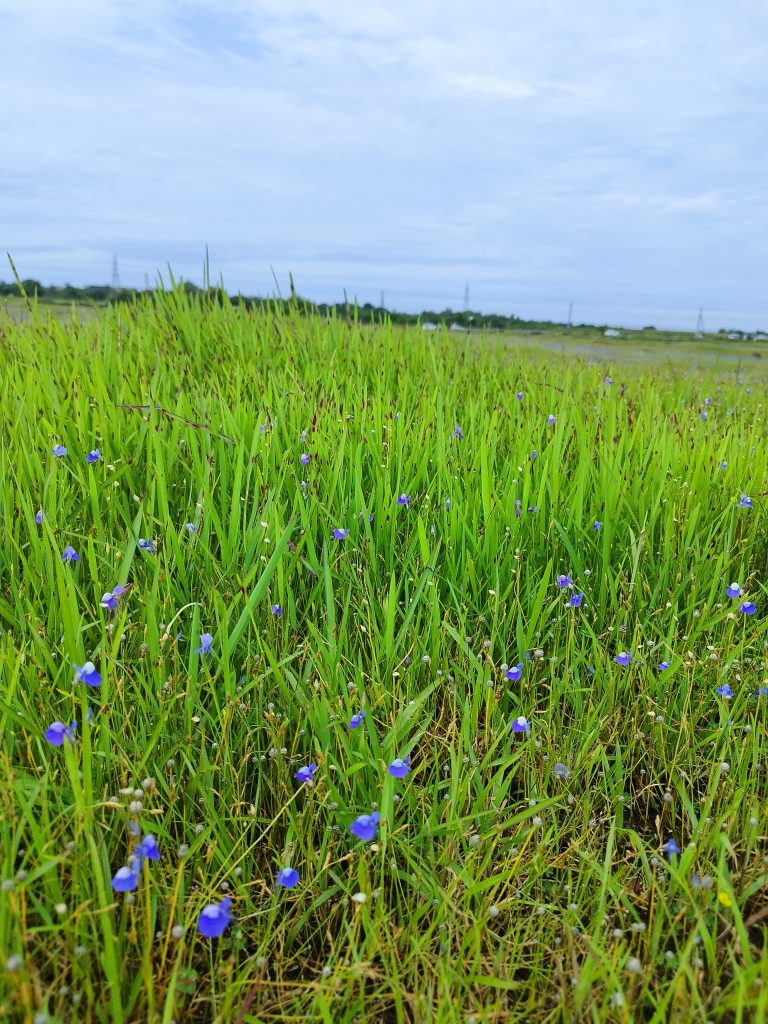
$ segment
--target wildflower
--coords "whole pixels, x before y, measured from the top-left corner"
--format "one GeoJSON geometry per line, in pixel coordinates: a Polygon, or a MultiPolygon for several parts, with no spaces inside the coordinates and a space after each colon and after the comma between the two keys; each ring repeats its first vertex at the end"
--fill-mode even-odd
{"type": "Polygon", "coordinates": [[[411,497],[405,494],[401,494],[397,499],[396,504],[399,506],[409,507],[411,501],[411,497]]]}
{"type": "Polygon", "coordinates": [[[42,509],[39,509],[35,516],[35,521],[37,525],[42,525],[43,520],[46,516],[42,509]]]}
{"type": "Polygon", "coordinates": [[[200,934],[208,938],[217,938],[221,936],[229,924],[232,918],[229,908],[231,903],[230,897],[225,897],[220,903],[205,906],[200,914],[197,927],[200,934]]]}
{"type": "Polygon", "coordinates": [[[299,880],[299,872],[293,868],[285,867],[278,872],[276,877],[275,886],[280,887],[291,888],[295,887],[299,880]]]}
{"type": "Polygon", "coordinates": [[[361,725],[366,716],[366,712],[362,709],[351,716],[349,723],[350,730],[354,730],[361,725]]]}
{"type": "Polygon", "coordinates": [[[584,597],[584,593],[574,593],[567,602],[569,606],[574,607],[580,607],[582,603],[584,597]]]}
{"type": "Polygon", "coordinates": [[[538,506],[529,506],[528,508],[528,512],[533,513],[535,513],[534,514],[538,512],[538,506]]]}
{"type": "Polygon", "coordinates": [[[722,460],[719,465],[721,469],[726,469],[728,464],[726,460],[722,460]]]}
{"type": "Polygon", "coordinates": [[[573,585],[572,579],[567,575],[558,575],[556,581],[558,588],[563,589],[569,587],[573,585]]]}
{"type": "Polygon", "coordinates": [[[613,658],[614,662],[622,666],[629,666],[631,659],[631,654],[623,651],[613,658]]]}
{"type": "Polygon", "coordinates": [[[658,664],[658,671],[662,672],[669,668],[672,662],[667,661],[663,661],[658,664]]]}
{"type": "Polygon", "coordinates": [[[272,614],[280,617],[283,613],[281,606],[278,604],[273,604],[270,606],[272,614]]]}
{"type": "Polygon", "coordinates": [[[364,904],[367,900],[367,894],[363,892],[359,891],[351,896],[350,899],[357,904],[360,905],[364,904]]]}
{"type": "Polygon", "coordinates": [[[76,728],[76,722],[72,722],[69,727],[64,723],[56,721],[52,723],[44,733],[44,738],[52,745],[58,747],[63,745],[65,739],[74,744],[74,735],[76,728]]]}
{"type": "Polygon", "coordinates": [[[744,601],[739,606],[739,611],[745,614],[750,615],[754,614],[756,610],[756,605],[751,601],[744,601]]]}
{"type": "Polygon", "coordinates": [[[508,668],[505,673],[507,679],[511,681],[518,681],[522,678],[523,672],[523,664],[522,662],[508,668]]]}
{"type": "Polygon", "coordinates": [[[607,386],[611,386],[613,382],[613,378],[609,375],[607,375],[604,379],[604,385],[607,386]]]}
{"type": "Polygon", "coordinates": [[[760,697],[763,696],[768,696],[768,686],[760,685],[754,693],[754,696],[760,697]]]}
{"type": "Polygon", "coordinates": [[[141,538],[138,541],[138,547],[141,549],[146,551],[150,554],[154,554],[154,545],[152,541],[141,538]]]}
{"type": "Polygon", "coordinates": [[[210,633],[204,633],[199,636],[200,646],[195,649],[194,653],[203,654],[203,655],[211,653],[213,637],[210,633]]]}
{"type": "Polygon", "coordinates": [[[317,768],[316,763],[312,762],[308,766],[304,766],[298,769],[294,774],[294,778],[303,783],[311,783],[313,780],[313,776],[317,768]]]}
{"type": "Polygon", "coordinates": [[[453,436],[459,439],[464,439],[464,436],[459,425],[456,425],[454,431],[453,436]]]}
{"type": "Polygon", "coordinates": [[[89,452],[86,456],[86,460],[88,464],[93,464],[104,459],[98,448],[89,452]]]}
{"type": "Polygon", "coordinates": [[[145,834],[137,848],[136,853],[139,858],[157,861],[160,861],[160,855],[156,840],[154,836],[150,834],[145,834]]]}
{"type": "Polygon", "coordinates": [[[708,418],[708,414],[706,411],[702,410],[700,413],[700,418],[701,420],[706,422],[708,418]]]}
{"type": "Polygon", "coordinates": [[[730,598],[737,598],[741,596],[742,590],[739,584],[733,581],[726,589],[726,595],[730,598]]]}
{"type": "Polygon", "coordinates": [[[125,892],[137,889],[139,878],[138,870],[135,870],[127,866],[119,868],[113,877],[111,882],[113,889],[117,892],[125,892]]]}
{"type": "Polygon", "coordinates": [[[723,698],[726,699],[731,699],[734,695],[732,690],[729,684],[726,683],[722,685],[715,688],[715,692],[723,698]]]}
{"type": "Polygon", "coordinates": [[[513,721],[512,726],[512,730],[516,733],[526,733],[530,732],[531,726],[530,722],[523,716],[520,716],[513,721]]]}
{"type": "Polygon", "coordinates": [[[184,527],[188,533],[192,534],[198,532],[198,528],[195,524],[191,522],[184,523],[184,527]]]}
{"type": "Polygon", "coordinates": [[[311,460],[311,455],[308,453],[303,453],[300,457],[300,462],[302,466],[308,465],[311,460]]]}
{"type": "Polygon", "coordinates": [[[61,444],[56,444],[52,450],[52,455],[57,458],[61,458],[67,456],[68,452],[67,448],[61,444]]]}
{"type": "Polygon", "coordinates": [[[552,769],[552,771],[555,777],[563,781],[568,779],[571,774],[571,770],[566,765],[561,762],[556,762],[552,769]]]}
{"type": "Polygon", "coordinates": [[[751,498],[745,494],[741,492],[739,501],[737,504],[736,508],[754,508],[751,498]]]}
{"type": "Polygon", "coordinates": [[[405,759],[397,758],[388,766],[387,770],[389,774],[396,778],[401,779],[405,778],[411,770],[410,761],[410,756],[407,756],[405,759]]]}
{"type": "Polygon", "coordinates": [[[556,422],[556,417],[552,414],[550,414],[547,419],[548,424],[553,426],[556,422]]]}
{"type": "Polygon", "coordinates": [[[118,584],[111,592],[104,593],[101,600],[100,605],[105,608],[113,612],[117,610],[119,599],[125,591],[126,587],[118,584]]]}
{"type": "Polygon", "coordinates": [[[670,838],[661,848],[662,852],[669,857],[680,854],[681,850],[674,838],[670,838]]]}
{"type": "Polygon", "coordinates": [[[524,394],[521,390],[520,392],[517,392],[516,397],[518,401],[522,400],[524,396],[524,394]]]}
{"type": "Polygon", "coordinates": [[[534,462],[538,456],[538,451],[534,449],[534,450],[531,451],[530,458],[530,462],[534,462]]]}
{"type": "Polygon", "coordinates": [[[101,681],[101,677],[99,673],[92,662],[88,661],[81,667],[74,665],[75,673],[75,683],[81,682],[90,687],[96,687],[100,685],[101,681]]]}
{"type": "Polygon", "coordinates": [[[373,840],[375,836],[380,818],[379,812],[375,811],[369,815],[365,814],[358,817],[350,826],[350,830],[354,836],[366,842],[373,840]]]}
{"type": "Polygon", "coordinates": [[[72,546],[67,545],[60,559],[65,562],[80,562],[80,557],[72,546]]]}
{"type": "Polygon", "coordinates": [[[334,528],[332,535],[338,541],[342,541],[346,539],[349,534],[349,529],[334,528]]]}
{"type": "Polygon", "coordinates": [[[733,905],[733,901],[731,897],[727,892],[723,891],[718,891],[718,900],[724,907],[729,908],[733,905]]]}
{"type": "Polygon", "coordinates": [[[518,518],[521,516],[521,504],[522,504],[520,499],[515,499],[515,517],[518,518]]]}
{"type": "Polygon", "coordinates": [[[595,520],[593,523],[592,529],[595,531],[599,531],[602,527],[603,525],[603,521],[595,520]]]}

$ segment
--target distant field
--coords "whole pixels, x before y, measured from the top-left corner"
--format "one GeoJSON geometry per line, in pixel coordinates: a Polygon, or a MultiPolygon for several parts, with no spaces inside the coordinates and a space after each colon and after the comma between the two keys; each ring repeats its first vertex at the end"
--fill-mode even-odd
{"type": "Polygon", "coordinates": [[[70,315],[0,307],[0,768],[0,1020],[161,1024],[575,1022],[755,1022],[768,1018],[768,648],[766,363],[759,343],[600,337],[594,333],[465,336],[240,310],[169,292],[149,304],[70,315]]]}

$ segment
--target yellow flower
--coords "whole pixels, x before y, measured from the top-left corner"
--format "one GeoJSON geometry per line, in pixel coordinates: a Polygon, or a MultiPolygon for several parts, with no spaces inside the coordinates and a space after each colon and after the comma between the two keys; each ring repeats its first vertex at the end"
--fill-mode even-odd
{"type": "Polygon", "coordinates": [[[718,899],[721,904],[726,907],[730,907],[734,904],[731,897],[726,891],[720,891],[718,894],[718,899]]]}

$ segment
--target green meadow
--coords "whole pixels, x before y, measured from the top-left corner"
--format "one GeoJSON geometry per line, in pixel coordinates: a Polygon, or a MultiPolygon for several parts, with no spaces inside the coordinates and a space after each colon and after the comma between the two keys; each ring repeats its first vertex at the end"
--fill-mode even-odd
{"type": "Polygon", "coordinates": [[[0,321],[0,1019],[10,1022],[412,1024],[580,1022],[756,1022],[768,1018],[768,565],[766,371],[760,359],[650,343],[634,351],[632,341],[467,336],[306,316],[283,304],[252,311],[173,289],[89,316],[57,316],[33,305],[0,321]]]}

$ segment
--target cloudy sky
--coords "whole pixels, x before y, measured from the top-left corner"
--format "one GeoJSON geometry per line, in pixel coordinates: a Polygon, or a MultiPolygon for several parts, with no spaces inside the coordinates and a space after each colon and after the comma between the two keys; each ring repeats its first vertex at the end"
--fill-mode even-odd
{"type": "Polygon", "coordinates": [[[693,328],[701,305],[707,328],[768,326],[768,4],[763,0],[635,0],[631,3],[602,0],[387,0],[67,0],[0,0],[0,248],[11,251],[21,275],[50,283],[105,283],[117,253],[121,283],[142,286],[170,265],[176,275],[200,282],[206,243],[213,276],[246,295],[273,292],[272,268],[284,290],[291,270],[301,294],[336,302],[343,294],[401,309],[462,307],[467,284],[472,308],[564,319],[573,300],[575,320],[693,328]]]}

